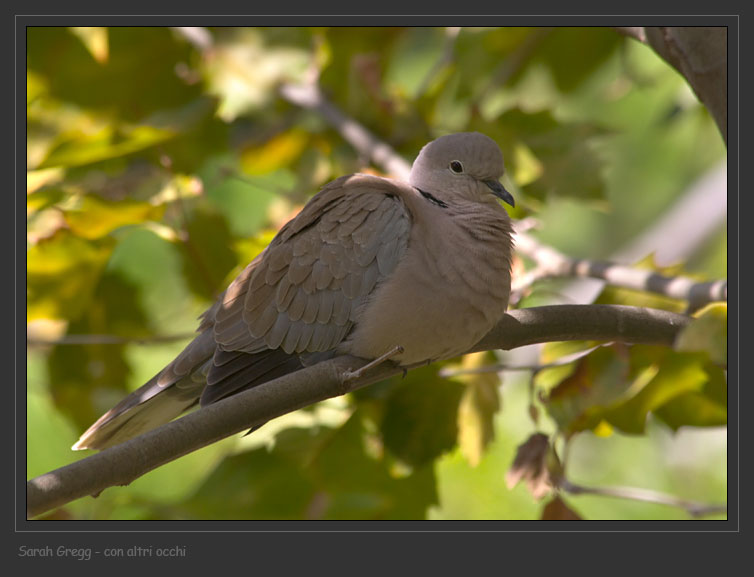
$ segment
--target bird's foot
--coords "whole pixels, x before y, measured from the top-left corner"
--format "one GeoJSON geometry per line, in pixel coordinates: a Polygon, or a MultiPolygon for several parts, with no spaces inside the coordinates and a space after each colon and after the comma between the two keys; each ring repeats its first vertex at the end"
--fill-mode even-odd
{"type": "Polygon", "coordinates": [[[354,371],[347,371],[342,374],[342,382],[349,382],[361,377],[369,370],[381,364],[395,356],[404,352],[404,348],[402,346],[398,345],[386,353],[371,361],[362,367],[354,371]]]}

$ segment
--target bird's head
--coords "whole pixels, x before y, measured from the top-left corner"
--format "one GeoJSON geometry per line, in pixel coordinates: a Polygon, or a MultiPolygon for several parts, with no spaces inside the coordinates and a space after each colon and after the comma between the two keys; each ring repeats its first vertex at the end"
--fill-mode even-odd
{"type": "Polygon", "coordinates": [[[412,186],[431,195],[448,204],[453,204],[459,201],[496,202],[493,197],[497,197],[510,205],[515,206],[514,199],[499,181],[504,172],[503,156],[497,143],[486,135],[476,132],[450,134],[439,137],[423,147],[414,163],[408,180],[412,186]]]}

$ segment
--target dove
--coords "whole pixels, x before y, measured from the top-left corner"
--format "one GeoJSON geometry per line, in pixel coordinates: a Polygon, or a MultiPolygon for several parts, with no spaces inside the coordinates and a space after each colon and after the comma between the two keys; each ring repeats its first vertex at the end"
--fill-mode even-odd
{"type": "Polygon", "coordinates": [[[499,181],[504,172],[503,156],[496,142],[484,134],[474,132],[443,135],[424,146],[415,160],[407,182],[358,173],[339,178],[324,186],[278,233],[267,247],[246,267],[199,320],[198,334],[168,366],[98,419],[80,438],[72,449],[104,449],[148,431],[175,418],[196,405],[205,406],[246,389],[338,355],[351,355],[369,360],[388,358],[402,367],[452,358],[466,352],[496,325],[507,309],[511,285],[512,223],[500,200],[514,207],[514,199],[499,181]]]}

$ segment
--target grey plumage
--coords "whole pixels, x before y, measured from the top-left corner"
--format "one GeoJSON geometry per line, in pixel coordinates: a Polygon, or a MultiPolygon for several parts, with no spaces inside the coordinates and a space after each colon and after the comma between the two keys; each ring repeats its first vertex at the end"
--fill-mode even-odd
{"type": "Polygon", "coordinates": [[[325,186],[246,268],[201,318],[198,336],[164,370],[109,411],[82,435],[74,449],[105,448],[169,421],[198,402],[204,405],[337,354],[351,354],[371,360],[401,344],[405,351],[394,358],[403,365],[446,358],[465,352],[490,330],[506,310],[510,288],[511,222],[497,199],[513,200],[498,182],[504,166],[498,145],[479,132],[443,136],[424,147],[414,163],[409,183],[359,174],[342,177],[325,186]],[[464,167],[460,174],[449,166],[456,160],[464,167]]]}

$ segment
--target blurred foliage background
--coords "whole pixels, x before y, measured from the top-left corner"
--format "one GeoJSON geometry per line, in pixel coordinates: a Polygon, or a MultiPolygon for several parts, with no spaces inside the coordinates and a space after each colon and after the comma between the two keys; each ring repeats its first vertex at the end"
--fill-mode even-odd
{"type": "MultiPolygon", "coordinates": [[[[142,384],[179,352],[196,326],[196,318],[320,186],[341,174],[369,170],[380,173],[315,112],[302,109],[280,97],[279,84],[317,78],[328,99],[411,161],[425,142],[447,132],[478,130],[497,140],[506,156],[506,183],[518,201],[512,217],[535,216],[541,226],[532,234],[572,256],[607,259],[652,227],[702,178],[726,162],[726,148],[712,120],[680,76],[647,47],[608,28],[212,28],[191,30],[150,27],[77,28],[31,27],[27,29],[27,474],[31,478],[84,456],[69,450],[79,434],[126,393],[142,384]]],[[[61,519],[391,519],[527,519],[571,514],[591,519],[687,519],[686,511],[669,506],[589,495],[553,497],[546,484],[506,485],[517,448],[537,432],[560,433],[555,444],[571,481],[586,485],[642,487],[708,503],[726,502],[727,489],[725,305],[705,309],[677,348],[606,346],[556,368],[482,373],[457,373],[499,361],[492,352],[434,365],[277,419],[250,436],[230,438],[153,471],[126,488],[107,489],[98,499],[80,499],[49,516],[61,519]]],[[[688,257],[662,270],[708,279],[726,277],[727,241],[724,218],[688,257]]],[[[598,302],[637,304],[682,311],[682,303],[625,290],[605,289],[598,302]]],[[[560,302],[558,281],[542,281],[525,294],[518,306],[560,302]]],[[[594,347],[595,342],[541,347],[541,364],[594,347]]],[[[656,266],[648,253],[638,266],[656,266]]]]}

